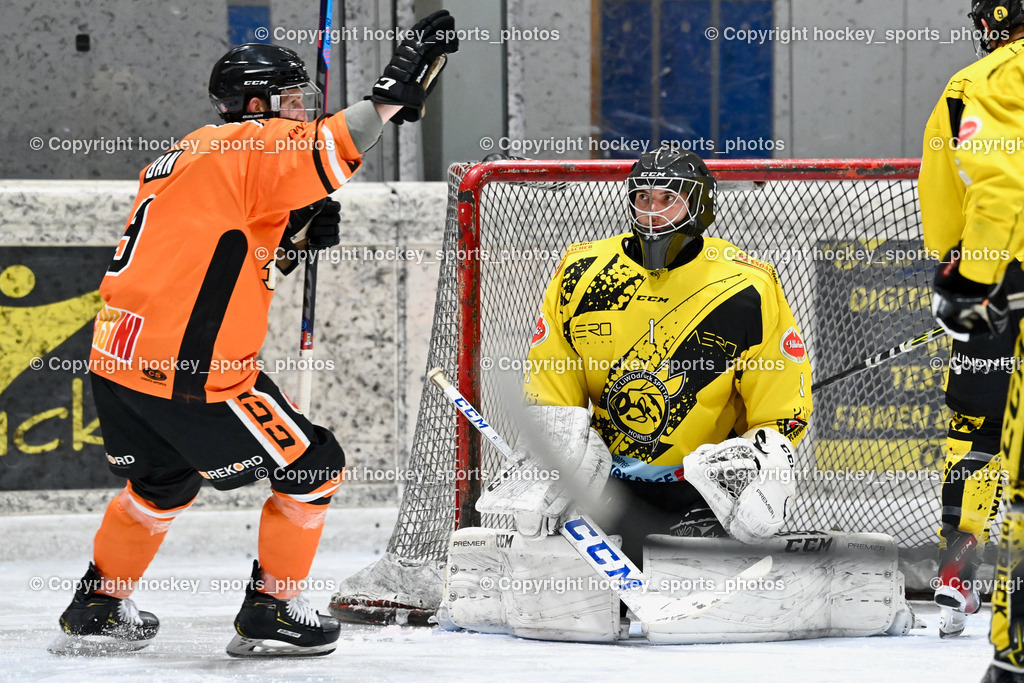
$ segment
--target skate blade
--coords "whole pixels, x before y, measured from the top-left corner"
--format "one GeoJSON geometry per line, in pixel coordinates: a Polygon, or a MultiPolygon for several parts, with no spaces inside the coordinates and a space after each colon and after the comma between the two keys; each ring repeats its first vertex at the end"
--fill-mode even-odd
{"type": "Polygon", "coordinates": [[[62,656],[77,656],[94,657],[115,656],[135,652],[144,648],[151,643],[153,639],[137,640],[126,640],[105,636],[75,636],[62,633],[47,646],[47,651],[53,655],[62,656]]]}
{"type": "Polygon", "coordinates": [[[939,629],[939,635],[941,639],[953,638],[959,636],[965,629],[967,617],[964,613],[945,606],[940,612],[939,629]]]}
{"type": "Polygon", "coordinates": [[[302,647],[281,641],[269,639],[250,639],[237,635],[232,638],[226,649],[228,655],[235,657],[304,657],[321,656],[329,654],[337,648],[338,642],[328,643],[320,646],[302,647]]]}

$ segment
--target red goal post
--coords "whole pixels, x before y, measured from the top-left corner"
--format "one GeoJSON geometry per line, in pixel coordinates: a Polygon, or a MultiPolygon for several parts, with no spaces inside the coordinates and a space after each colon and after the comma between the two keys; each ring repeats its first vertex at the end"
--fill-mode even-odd
{"type": "MultiPolygon", "coordinates": [[[[773,263],[805,337],[816,379],[828,377],[868,355],[935,327],[927,306],[933,262],[924,256],[916,191],[917,159],[709,160],[707,164],[720,183],[716,222],[707,231],[773,263]]],[[[504,418],[500,398],[523,374],[494,367],[494,359],[523,360],[543,291],[562,253],[570,244],[627,232],[624,180],[633,162],[628,160],[503,161],[454,165],[449,172],[449,203],[427,368],[439,365],[454,378],[459,389],[510,442],[518,426],[504,418]]],[[[947,341],[939,340],[909,358],[863,372],[817,394],[809,433],[798,449],[799,503],[788,528],[886,532],[896,536],[902,550],[930,556],[935,548],[945,419],[941,368],[933,360],[948,356],[947,341]]],[[[405,490],[386,557],[344,582],[332,601],[332,612],[344,618],[376,619],[401,614],[413,621],[430,613],[440,599],[440,575],[451,531],[467,525],[503,526],[508,520],[480,518],[473,505],[497,460],[482,449],[478,434],[430,387],[424,388],[408,467],[422,475],[405,490]]]]}

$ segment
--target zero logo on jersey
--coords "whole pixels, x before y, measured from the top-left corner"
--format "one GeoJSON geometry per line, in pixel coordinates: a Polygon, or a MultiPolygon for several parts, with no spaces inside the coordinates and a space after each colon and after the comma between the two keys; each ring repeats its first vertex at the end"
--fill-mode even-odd
{"type": "Polygon", "coordinates": [[[806,357],[806,350],[804,342],[798,331],[792,325],[785,332],[780,343],[780,349],[785,357],[794,362],[801,363],[805,361],[806,357]]]}
{"type": "Polygon", "coordinates": [[[535,327],[531,342],[531,348],[539,345],[549,338],[550,328],[545,319],[542,313],[538,318],[535,327]]]}
{"type": "Polygon", "coordinates": [[[613,383],[609,391],[608,406],[610,418],[615,426],[624,434],[635,441],[647,444],[658,440],[664,430],[670,403],[670,394],[664,383],[655,375],[644,370],[636,370],[625,374],[613,383]]]}
{"type": "Polygon", "coordinates": [[[962,142],[970,139],[980,132],[983,126],[981,118],[975,117],[968,117],[962,120],[957,136],[958,140],[962,142]]]}

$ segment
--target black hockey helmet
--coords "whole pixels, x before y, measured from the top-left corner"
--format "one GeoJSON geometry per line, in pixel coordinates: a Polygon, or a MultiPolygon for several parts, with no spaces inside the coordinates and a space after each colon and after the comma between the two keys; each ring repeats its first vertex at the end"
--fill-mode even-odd
{"type": "Polygon", "coordinates": [[[321,112],[319,89],[310,82],[303,62],[293,50],[275,45],[249,43],[234,47],[215,64],[211,74],[209,89],[210,98],[223,120],[229,122],[277,117],[281,115],[281,91],[297,88],[303,96],[303,108],[306,112],[307,120],[311,120],[321,112]],[[259,113],[246,113],[246,106],[253,97],[259,97],[269,106],[270,111],[259,113]],[[312,96],[311,106],[306,106],[306,95],[312,96]]]}
{"type": "Polygon", "coordinates": [[[690,238],[701,235],[714,221],[717,183],[702,159],[694,153],[669,145],[664,145],[655,151],[642,154],[627,176],[628,209],[632,230],[640,245],[643,265],[648,270],[664,269],[675,257],[690,238]],[[665,207],[655,211],[651,199],[659,190],[667,190],[675,196],[665,207]]]}
{"type": "Polygon", "coordinates": [[[990,53],[996,49],[1000,42],[1006,40],[1013,30],[1024,23],[1024,8],[1021,0],[971,0],[971,10],[968,16],[972,19],[980,41],[981,50],[986,53],[990,53]]]}

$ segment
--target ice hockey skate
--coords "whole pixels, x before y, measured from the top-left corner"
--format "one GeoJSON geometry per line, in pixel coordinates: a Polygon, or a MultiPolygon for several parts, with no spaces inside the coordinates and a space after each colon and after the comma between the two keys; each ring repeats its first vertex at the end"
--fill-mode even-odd
{"type": "Polygon", "coordinates": [[[113,597],[95,592],[103,577],[92,562],[79,584],[71,604],[60,617],[59,622],[63,633],[46,648],[53,654],[69,655],[98,656],[136,651],[147,646],[155,636],[159,627],[159,620],[151,613],[138,610],[132,600],[113,597]]]}
{"type": "Polygon", "coordinates": [[[237,634],[227,646],[227,654],[238,657],[253,657],[316,656],[329,654],[335,650],[340,632],[339,620],[318,614],[301,595],[285,600],[275,598],[256,589],[262,575],[258,561],[254,561],[253,572],[243,605],[234,622],[237,634]]]}
{"type": "Polygon", "coordinates": [[[956,637],[962,633],[966,625],[967,615],[975,613],[980,609],[980,598],[975,581],[978,562],[975,550],[978,541],[973,535],[955,532],[948,542],[948,547],[942,551],[939,575],[939,585],[935,592],[934,600],[941,608],[939,624],[939,632],[940,638],[956,637]]]}

